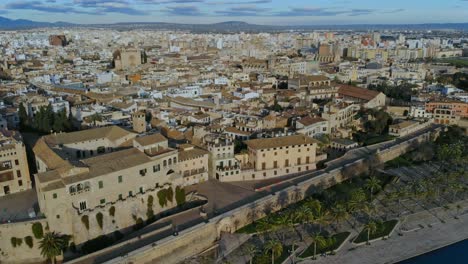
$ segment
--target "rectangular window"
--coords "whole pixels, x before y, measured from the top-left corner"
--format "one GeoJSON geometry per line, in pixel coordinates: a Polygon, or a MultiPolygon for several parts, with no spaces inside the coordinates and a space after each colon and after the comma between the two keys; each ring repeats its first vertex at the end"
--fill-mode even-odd
{"type": "Polygon", "coordinates": [[[274,166],[273,164],[274,168],[275,168],[279,167],[277,165],[277,161],[274,161],[274,166]]]}
{"type": "Polygon", "coordinates": [[[102,189],[103,187],[103,181],[99,181],[98,183],[99,189],[102,189]]]}
{"type": "Polygon", "coordinates": [[[123,176],[119,175],[121,176],[118,176],[118,183],[122,183],[123,181],[123,176]]]}
{"type": "Polygon", "coordinates": [[[121,194],[119,194],[118,197],[119,200],[123,200],[123,195],[121,194]]]}
{"type": "Polygon", "coordinates": [[[131,191],[129,191],[129,196],[133,196],[133,192],[131,191]]]}
{"type": "Polygon", "coordinates": [[[105,199],[101,199],[100,202],[100,204],[105,204],[106,200],[105,199]]]}
{"type": "Polygon", "coordinates": [[[141,169],[140,171],[140,175],[143,176],[145,176],[147,171],[146,169],[141,169]]]}
{"type": "Polygon", "coordinates": [[[142,187],[139,188],[140,193],[144,193],[144,188],[142,187]]]}
{"type": "Polygon", "coordinates": [[[53,193],[53,199],[56,199],[57,198],[57,194],[55,193],[53,193]]]}
{"type": "Polygon", "coordinates": [[[15,165],[19,165],[19,160],[17,158],[15,161],[15,165]]]}
{"type": "Polygon", "coordinates": [[[160,164],[156,164],[158,165],[154,165],[153,168],[153,172],[159,172],[160,170],[160,164]]]}
{"type": "Polygon", "coordinates": [[[285,162],[285,167],[288,167],[289,165],[289,159],[286,159],[285,162]]]}
{"type": "Polygon", "coordinates": [[[310,157],[308,155],[306,158],[306,162],[307,164],[310,163],[310,157]]]}
{"type": "Polygon", "coordinates": [[[17,177],[20,178],[22,177],[21,172],[20,170],[17,170],[17,177]]]}
{"type": "Polygon", "coordinates": [[[299,158],[301,157],[297,158],[297,165],[301,165],[301,158],[299,158]]]}
{"type": "Polygon", "coordinates": [[[83,210],[87,209],[87,205],[86,201],[81,201],[79,204],[80,210],[83,211],[83,210]]]}
{"type": "Polygon", "coordinates": [[[264,161],[262,164],[262,170],[265,170],[266,168],[266,164],[264,161]]]}

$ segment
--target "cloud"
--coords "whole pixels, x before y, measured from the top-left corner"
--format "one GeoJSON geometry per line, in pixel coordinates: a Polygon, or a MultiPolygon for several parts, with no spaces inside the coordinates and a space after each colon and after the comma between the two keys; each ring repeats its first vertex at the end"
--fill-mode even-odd
{"type": "Polygon", "coordinates": [[[313,7],[304,7],[298,8],[292,7],[289,11],[285,11],[279,12],[274,15],[279,16],[334,16],[342,14],[348,13],[350,13],[346,11],[334,10],[325,8],[313,7]]]}
{"type": "Polygon", "coordinates": [[[166,9],[161,11],[163,12],[170,15],[181,16],[200,16],[204,14],[195,6],[185,6],[178,5],[180,6],[172,6],[166,7],[166,9]]]}
{"type": "Polygon", "coordinates": [[[356,16],[367,15],[371,14],[375,12],[375,10],[371,9],[352,9],[351,12],[348,13],[348,16],[356,16]]]}
{"type": "Polygon", "coordinates": [[[204,0],[140,0],[140,2],[147,4],[178,4],[195,3],[202,3],[206,1],[204,0]]]}
{"type": "Polygon", "coordinates": [[[255,6],[236,6],[238,7],[233,7],[226,10],[215,11],[216,14],[226,16],[258,16],[262,15],[263,12],[271,10],[268,8],[262,8],[255,6]]]}
{"type": "Polygon", "coordinates": [[[42,3],[39,1],[19,1],[17,2],[12,2],[5,5],[6,10],[7,9],[22,10],[32,10],[51,13],[67,13],[88,14],[92,14],[92,13],[85,11],[78,10],[72,7],[67,6],[55,5],[46,5],[42,3]]]}
{"type": "Polygon", "coordinates": [[[284,11],[278,12],[273,15],[278,16],[291,16],[289,17],[298,16],[323,17],[343,15],[353,16],[357,16],[368,15],[377,11],[373,9],[356,9],[346,10],[335,8],[308,7],[291,7],[288,11],[284,11]]]}
{"type": "Polygon", "coordinates": [[[263,4],[272,3],[272,0],[250,0],[252,1],[247,1],[243,2],[239,1],[222,1],[208,2],[208,4],[219,5],[233,5],[250,4],[263,4]]]}
{"type": "Polygon", "coordinates": [[[386,14],[397,13],[406,11],[405,9],[401,8],[400,9],[396,9],[387,11],[380,12],[386,14]]]}
{"type": "Polygon", "coordinates": [[[89,9],[93,9],[95,13],[101,14],[110,13],[118,13],[130,15],[148,15],[149,12],[133,8],[127,0],[73,0],[73,3],[83,8],[89,9]]]}

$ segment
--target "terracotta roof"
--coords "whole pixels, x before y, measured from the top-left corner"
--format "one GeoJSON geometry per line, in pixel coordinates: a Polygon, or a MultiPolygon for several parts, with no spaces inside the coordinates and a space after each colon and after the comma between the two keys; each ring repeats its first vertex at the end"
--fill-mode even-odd
{"type": "Polygon", "coordinates": [[[327,121],[326,120],[320,117],[312,117],[308,116],[296,121],[298,122],[305,126],[309,126],[319,122],[327,121]]]}
{"type": "Polygon", "coordinates": [[[345,96],[350,97],[357,98],[369,101],[373,99],[378,95],[380,94],[380,92],[367,89],[354,86],[346,85],[340,85],[339,88],[338,93],[345,96]]]}
{"type": "Polygon", "coordinates": [[[210,152],[207,151],[199,148],[193,148],[193,149],[181,151],[178,154],[178,158],[179,162],[182,161],[188,160],[201,157],[205,155],[209,155],[210,152]]]}
{"type": "Polygon", "coordinates": [[[317,143],[317,141],[309,137],[302,135],[291,135],[293,136],[278,137],[272,138],[256,139],[245,141],[249,148],[256,149],[266,149],[278,147],[293,146],[293,145],[312,144],[317,143]]]}
{"type": "Polygon", "coordinates": [[[109,127],[104,127],[85,130],[67,133],[52,134],[44,137],[46,142],[50,145],[68,144],[78,142],[86,141],[103,138],[106,138],[112,141],[128,136],[134,136],[135,134],[117,126],[107,126],[109,127]]]}
{"type": "Polygon", "coordinates": [[[135,138],[134,140],[140,144],[140,145],[145,146],[151,145],[162,142],[167,141],[167,139],[162,135],[158,133],[154,133],[156,134],[148,135],[144,136],[135,138]]]}
{"type": "Polygon", "coordinates": [[[230,133],[242,135],[249,136],[251,135],[251,133],[243,131],[240,130],[234,127],[227,127],[225,130],[225,132],[229,132],[230,133]]]}

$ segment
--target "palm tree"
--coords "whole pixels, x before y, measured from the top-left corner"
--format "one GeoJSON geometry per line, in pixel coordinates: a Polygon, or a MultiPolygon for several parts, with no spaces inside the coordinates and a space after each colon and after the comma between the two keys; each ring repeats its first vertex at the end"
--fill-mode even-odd
{"type": "Polygon", "coordinates": [[[249,258],[250,259],[249,262],[251,264],[253,263],[253,259],[255,255],[258,251],[256,246],[250,243],[248,243],[244,245],[243,250],[244,252],[249,258]]]}
{"type": "Polygon", "coordinates": [[[346,209],[345,205],[341,203],[337,203],[332,207],[331,214],[332,218],[335,222],[337,226],[338,226],[340,222],[345,221],[348,219],[349,219],[350,215],[346,209]]]}
{"type": "Polygon", "coordinates": [[[265,248],[264,248],[266,252],[270,251],[271,253],[272,264],[274,264],[275,256],[277,257],[281,255],[283,251],[283,247],[280,241],[276,240],[270,240],[265,244],[265,248]]]}
{"type": "Polygon", "coordinates": [[[372,197],[374,192],[375,191],[379,190],[381,188],[380,181],[380,180],[376,178],[378,177],[372,176],[366,180],[365,183],[364,187],[368,190],[369,190],[370,194],[370,201],[372,201],[372,197]]]}
{"type": "Polygon", "coordinates": [[[319,231],[321,234],[322,230],[323,226],[324,226],[330,223],[330,212],[322,207],[323,206],[318,206],[314,212],[314,223],[316,223],[319,227],[319,231]]]}
{"type": "Polygon", "coordinates": [[[375,221],[370,220],[364,227],[364,230],[368,231],[367,232],[367,245],[370,245],[369,239],[370,241],[370,235],[376,232],[377,230],[377,225],[375,221]]]}
{"type": "Polygon", "coordinates": [[[309,223],[313,221],[313,213],[311,209],[305,204],[304,204],[300,207],[299,207],[295,214],[295,221],[296,221],[300,222],[303,228],[309,223]]]}
{"type": "Polygon", "coordinates": [[[315,260],[316,258],[317,249],[317,245],[322,246],[324,246],[326,243],[326,239],[319,233],[315,233],[311,235],[311,238],[312,242],[314,245],[313,259],[315,260]]]}
{"type": "Polygon", "coordinates": [[[263,218],[256,223],[256,227],[257,231],[261,233],[269,231],[272,227],[272,225],[267,218],[263,218]]]}
{"type": "Polygon", "coordinates": [[[48,232],[43,236],[42,240],[39,241],[39,248],[41,251],[41,255],[46,258],[51,260],[52,263],[55,263],[56,259],[56,257],[61,255],[63,250],[68,246],[68,240],[67,236],[64,236],[54,232],[48,232]]]}
{"type": "Polygon", "coordinates": [[[90,121],[93,122],[93,125],[95,128],[97,121],[101,122],[102,120],[102,116],[98,113],[94,113],[93,115],[89,116],[90,121]]]}
{"type": "MultiPolygon", "coordinates": [[[[285,211],[284,213],[280,214],[278,218],[277,218],[274,223],[280,230],[280,228],[284,228],[288,227],[288,229],[291,225],[290,224],[291,220],[289,216],[285,211]]],[[[284,243],[285,237],[285,231],[281,232],[281,238],[284,243]]]]}

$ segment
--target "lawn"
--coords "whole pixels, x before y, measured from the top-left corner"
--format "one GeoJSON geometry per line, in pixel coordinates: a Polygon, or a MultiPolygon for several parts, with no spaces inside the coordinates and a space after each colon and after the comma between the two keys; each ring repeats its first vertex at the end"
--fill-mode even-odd
{"type": "MultiPolygon", "coordinates": [[[[365,182],[368,177],[360,176],[335,185],[327,189],[320,193],[313,194],[312,198],[316,199],[322,202],[327,201],[345,202],[350,198],[350,194],[355,191],[364,186],[365,182]]],[[[289,210],[297,210],[301,205],[305,203],[305,199],[291,205],[286,208],[274,213],[272,213],[265,217],[261,219],[257,219],[256,221],[237,230],[236,233],[254,234],[258,232],[257,227],[258,222],[265,218],[271,223],[275,222],[282,212],[289,210]]],[[[381,183],[382,189],[388,184],[393,181],[396,177],[385,175],[379,175],[377,176],[381,183]]],[[[380,190],[376,190],[374,193],[374,198],[376,194],[377,195],[380,190]]],[[[367,191],[365,195],[369,195],[367,191]]]]}
{"type": "MultiPolygon", "coordinates": [[[[383,237],[389,235],[395,227],[398,222],[398,220],[391,220],[381,223],[377,223],[377,229],[375,233],[370,234],[370,240],[371,240],[383,237]]],[[[355,240],[354,239],[353,243],[357,244],[368,241],[367,240],[367,230],[363,229],[359,234],[355,240]]]]}
{"type": "Polygon", "coordinates": [[[394,136],[391,136],[387,134],[383,134],[385,135],[379,135],[367,138],[363,141],[364,146],[372,145],[383,142],[391,140],[395,138],[394,136]]]}
{"type": "MultiPolygon", "coordinates": [[[[344,241],[349,237],[350,233],[351,232],[344,232],[336,234],[335,234],[331,237],[333,242],[324,246],[317,245],[317,250],[316,254],[318,255],[324,253],[334,251],[339,248],[344,241]]],[[[314,252],[314,244],[312,243],[300,256],[300,258],[305,258],[313,256],[314,252]]]]}
{"type": "MultiPolygon", "coordinates": [[[[254,256],[252,263],[257,264],[271,264],[271,253],[269,252],[262,252],[265,254],[261,254],[254,256]]],[[[283,244],[283,250],[281,255],[277,257],[276,256],[274,263],[280,264],[284,262],[290,255],[292,247],[293,246],[288,245],[284,246],[283,244]]]]}
{"type": "Polygon", "coordinates": [[[463,58],[441,58],[443,59],[439,59],[435,62],[448,63],[459,68],[466,67],[468,67],[468,60],[463,58]]]}

